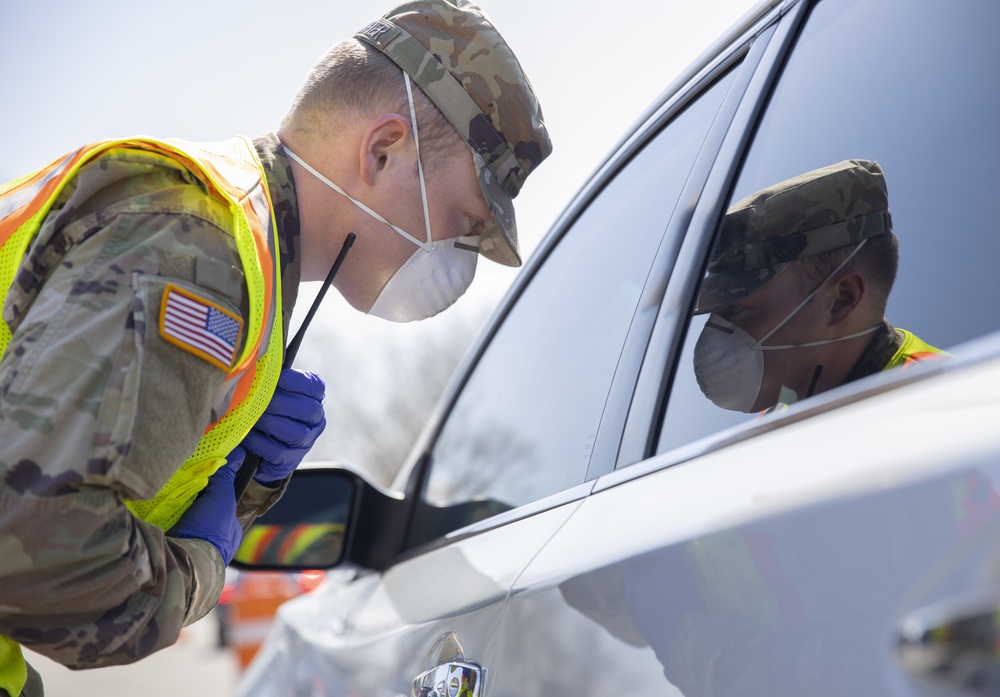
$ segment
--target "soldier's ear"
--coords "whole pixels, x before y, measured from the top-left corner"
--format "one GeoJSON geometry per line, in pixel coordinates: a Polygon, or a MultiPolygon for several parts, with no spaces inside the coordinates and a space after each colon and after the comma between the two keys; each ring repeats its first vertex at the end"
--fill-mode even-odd
{"type": "Polygon", "coordinates": [[[363,133],[360,145],[359,160],[361,178],[366,183],[372,186],[380,175],[396,166],[402,165],[411,135],[411,127],[408,119],[398,114],[384,114],[373,119],[363,133]]]}
{"type": "Polygon", "coordinates": [[[868,291],[868,281],[865,275],[856,271],[845,271],[833,282],[833,296],[830,308],[829,325],[833,326],[842,323],[847,319],[857,310],[868,291]]]}

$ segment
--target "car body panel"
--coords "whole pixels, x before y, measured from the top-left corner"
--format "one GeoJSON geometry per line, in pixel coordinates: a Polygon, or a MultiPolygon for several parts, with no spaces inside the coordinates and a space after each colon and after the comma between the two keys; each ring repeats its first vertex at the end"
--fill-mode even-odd
{"type": "Polygon", "coordinates": [[[279,621],[241,685],[238,694],[325,695],[360,694],[382,696],[409,692],[410,681],[434,665],[424,665],[427,654],[445,633],[456,632],[468,656],[489,666],[501,639],[502,619],[508,593],[521,570],[548,539],[560,528],[580,504],[578,500],[437,548],[395,564],[383,573],[333,572],[328,582],[315,590],[304,604],[292,600],[279,608],[279,621]]]}
{"type": "Polygon", "coordinates": [[[632,479],[599,486],[522,574],[512,593],[508,627],[532,627],[532,641],[525,646],[516,631],[508,633],[494,673],[519,675],[518,689],[493,694],[546,695],[554,691],[542,662],[531,660],[532,646],[556,646],[546,658],[561,667],[557,691],[562,694],[600,694],[615,690],[634,695],[672,694],[676,685],[686,694],[823,695],[870,694],[876,684],[888,695],[896,684],[925,688],[904,673],[895,653],[904,615],[927,605],[979,589],[992,590],[1000,580],[1000,494],[1000,432],[993,425],[1000,410],[1000,357],[929,380],[919,381],[730,445],[687,464],[676,464],[632,479]],[[561,638],[569,635],[579,654],[558,653],[561,638]],[[953,574],[955,557],[965,555],[966,574],[953,574]],[[888,439],[886,433],[918,433],[920,438],[888,439]],[[621,663],[628,671],[607,670],[621,663]]]}

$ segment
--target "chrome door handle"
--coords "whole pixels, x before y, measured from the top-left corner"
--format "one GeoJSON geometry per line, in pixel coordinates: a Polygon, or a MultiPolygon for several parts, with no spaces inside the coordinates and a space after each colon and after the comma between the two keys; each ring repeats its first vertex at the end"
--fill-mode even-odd
{"type": "Polygon", "coordinates": [[[475,661],[453,661],[434,667],[418,676],[412,683],[412,697],[480,697],[483,693],[483,687],[487,670],[475,661]]]}
{"type": "Polygon", "coordinates": [[[995,694],[1000,687],[1000,586],[991,586],[918,610],[905,617],[901,625],[898,647],[901,662],[911,673],[936,682],[981,693],[995,694]]]}
{"type": "Polygon", "coordinates": [[[428,653],[422,664],[423,669],[432,666],[420,674],[412,681],[411,692],[412,697],[481,697],[484,693],[486,670],[478,661],[466,659],[458,633],[448,632],[440,637],[428,653]]]}

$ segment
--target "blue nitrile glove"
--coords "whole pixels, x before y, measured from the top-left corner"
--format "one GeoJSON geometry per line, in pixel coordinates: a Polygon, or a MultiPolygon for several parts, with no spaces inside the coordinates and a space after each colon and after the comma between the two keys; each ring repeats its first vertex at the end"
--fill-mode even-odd
{"type": "Polygon", "coordinates": [[[226,565],[230,563],[242,540],[242,528],[236,517],[236,500],[234,494],[234,482],[237,471],[244,461],[246,453],[242,446],[238,446],[229,455],[225,464],[210,477],[206,486],[177,522],[166,534],[172,537],[202,539],[212,544],[220,553],[226,565]]]}
{"type": "Polygon", "coordinates": [[[271,485],[288,477],[303,459],[325,428],[326,424],[323,402],[325,395],[325,383],[319,376],[308,372],[291,369],[282,369],[276,388],[268,407],[241,444],[248,452],[258,455],[261,460],[254,478],[258,482],[265,485],[271,485]]]}

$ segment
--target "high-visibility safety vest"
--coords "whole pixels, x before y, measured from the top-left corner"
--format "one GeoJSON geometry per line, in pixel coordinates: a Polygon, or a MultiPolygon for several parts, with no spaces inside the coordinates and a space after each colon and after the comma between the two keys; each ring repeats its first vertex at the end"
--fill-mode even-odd
{"type": "MultiPolygon", "coordinates": [[[[226,456],[238,445],[263,413],[275,389],[281,366],[283,347],[277,229],[264,171],[253,145],[247,139],[240,137],[218,143],[200,144],[140,137],[131,139],[103,141],[82,147],[36,172],[0,187],[0,288],[9,289],[30,244],[62,190],[80,168],[100,156],[115,150],[140,150],[181,164],[206,185],[211,195],[227,203],[232,214],[234,235],[244,272],[249,299],[249,314],[243,351],[230,368],[225,383],[229,403],[220,420],[209,426],[192,454],[152,499],[125,503],[136,516],[167,530],[173,525],[205,486],[209,477],[225,463],[226,456]]],[[[18,643],[0,636],[0,687],[13,696],[19,695],[26,680],[26,668],[18,643]]],[[[6,323],[0,322],[0,356],[6,350],[12,335],[6,323]]]]}
{"type": "Polygon", "coordinates": [[[893,356],[883,370],[886,371],[898,367],[904,367],[916,364],[923,360],[939,358],[950,355],[924,342],[909,331],[897,329],[903,336],[903,341],[900,347],[893,356]]]}

